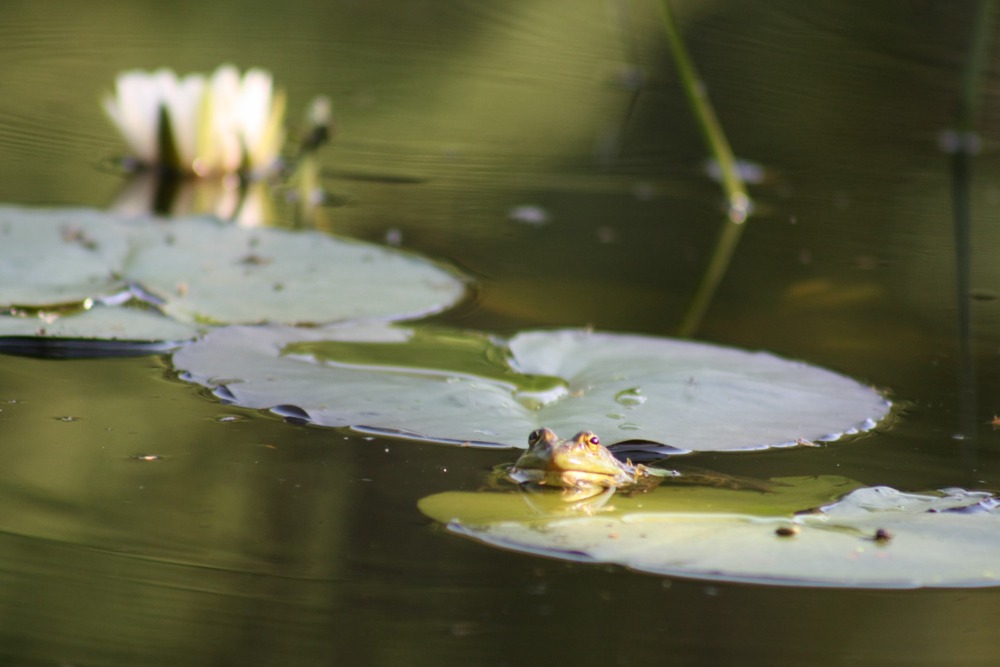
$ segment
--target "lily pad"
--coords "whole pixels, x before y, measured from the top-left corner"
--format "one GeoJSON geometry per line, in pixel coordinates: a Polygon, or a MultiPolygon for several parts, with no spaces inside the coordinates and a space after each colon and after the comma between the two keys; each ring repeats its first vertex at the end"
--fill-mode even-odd
{"type": "Polygon", "coordinates": [[[37,210],[0,206],[0,307],[15,314],[0,317],[0,335],[24,335],[24,330],[44,329],[50,337],[63,328],[53,326],[55,319],[72,320],[98,301],[113,307],[140,303],[165,315],[163,331],[157,331],[154,320],[122,316],[123,330],[103,331],[97,326],[85,325],[78,330],[87,337],[161,341],[176,336],[178,323],[203,329],[216,324],[272,322],[314,324],[357,318],[411,318],[448,308],[465,294],[465,284],[456,272],[404,252],[357,241],[334,238],[320,232],[242,227],[207,218],[159,219],[131,219],[90,210],[37,210]],[[48,326],[25,326],[24,321],[40,313],[48,326]],[[126,322],[143,320],[134,330],[126,322]]]}
{"type": "Polygon", "coordinates": [[[954,489],[929,494],[906,494],[887,487],[859,487],[839,501],[805,514],[793,515],[787,502],[815,498],[850,481],[836,478],[776,478],[776,493],[746,500],[748,492],[692,488],[659,489],[643,497],[612,499],[613,509],[592,514],[560,508],[559,494],[442,493],[421,500],[418,507],[428,516],[447,525],[450,530],[494,546],[566,560],[618,564],[638,571],[681,577],[780,585],[869,588],[961,587],[1000,585],[1000,510],[991,494],[954,489]],[[714,502],[693,508],[710,497],[714,502]]]}
{"type": "Polygon", "coordinates": [[[889,412],[889,403],[877,392],[837,373],[767,354],[664,338],[574,330],[524,332],[507,340],[476,332],[370,323],[355,323],[321,328],[267,327],[229,327],[217,330],[176,352],[172,362],[185,378],[212,388],[223,399],[246,407],[273,410],[319,424],[455,444],[525,447],[528,433],[543,425],[567,437],[582,429],[596,431],[607,444],[635,439],[663,443],[677,451],[750,449],[826,440],[870,429],[889,412]]]}
{"type": "Polygon", "coordinates": [[[0,317],[1,330],[0,351],[32,354],[44,351],[54,352],[60,349],[70,356],[87,356],[89,352],[103,355],[105,350],[113,353],[126,352],[134,348],[137,353],[169,350],[185,340],[195,337],[200,332],[198,327],[169,319],[160,313],[146,309],[126,307],[110,307],[98,304],[69,316],[21,317],[0,317]],[[118,341],[132,342],[119,351],[118,341]],[[143,344],[134,341],[150,341],[143,344]]]}

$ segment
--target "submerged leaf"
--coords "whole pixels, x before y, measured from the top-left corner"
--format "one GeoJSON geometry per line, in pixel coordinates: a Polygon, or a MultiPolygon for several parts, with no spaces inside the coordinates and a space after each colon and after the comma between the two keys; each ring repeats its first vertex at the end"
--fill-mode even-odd
{"type": "Polygon", "coordinates": [[[0,336],[24,335],[26,330],[45,329],[50,337],[56,332],[77,330],[86,337],[126,340],[173,340],[180,325],[202,329],[214,324],[272,322],[313,324],[356,318],[407,318],[428,314],[450,306],[465,294],[465,284],[455,272],[404,252],[357,241],[334,238],[320,232],[240,227],[205,218],[172,219],[131,219],[89,210],[38,210],[0,206],[0,310],[9,309],[20,317],[0,316],[0,336]],[[155,319],[146,318],[134,329],[127,323],[141,320],[124,314],[118,323],[126,329],[102,330],[92,322],[78,327],[72,321],[95,301],[121,306],[123,295],[161,313],[162,330],[157,330],[155,319]],[[33,322],[28,316],[41,312],[45,319],[33,322]]]}
{"type": "MultiPolygon", "coordinates": [[[[600,507],[599,518],[612,518],[635,513],[663,514],[667,513],[692,514],[700,512],[751,515],[763,518],[784,515],[789,516],[802,509],[829,503],[860,486],[857,482],[841,476],[824,475],[775,478],[769,481],[770,491],[703,485],[689,485],[680,478],[676,481],[669,479],[650,492],[636,495],[616,495],[606,504],[600,507]]],[[[441,523],[457,522],[469,526],[481,526],[512,521],[541,526],[554,519],[576,518],[585,515],[566,502],[564,494],[558,488],[531,492],[445,492],[422,498],[418,504],[423,513],[441,523]]],[[[585,509],[593,506],[581,505],[585,509]]]]}
{"type": "MultiPolygon", "coordinates": [[[[649,573],[704,579],[783,585],[871,588],[1000,586],[1000,515],[993,495],[952,488],[935,494],[905,494],[887,487],[857,488],[841,500],[810,513],[795,516],[787,501],[815,500],[832,489],[831,478],[776,478],[776,493],[753,497],[744,492],[713,489],[662,487],[642,498],[614,498],[612,510],[591,515],[559,508],[558,494],[511,494],[442,493],[420,500],[419,509],[454,532],[503,548],[574,561],[613,563],[649,573]]],[[[841,479],[841,488],[852,483],[841,479]]]]}
{"type": "Polygon", "coordinates": [[[799,440],[828,440],[871,428],[888,413],[889,403],[875,391],[830,371],[760,353],[663,338],[572,330],[525,332],[507,341],[480,333],[368,323],[317,328],[233,327],[218,330],[176,352],[173,363],[190,380],[211,387],[228,401],[258,409],[293,406],[314,424],[379,431],[404,437],[450,443],[525,447],[528,434],[542,425],[564,434],[595,430],[606,444],[635,439],[666,443],[675,451],[748,449],[795,444],[799,440]]]}

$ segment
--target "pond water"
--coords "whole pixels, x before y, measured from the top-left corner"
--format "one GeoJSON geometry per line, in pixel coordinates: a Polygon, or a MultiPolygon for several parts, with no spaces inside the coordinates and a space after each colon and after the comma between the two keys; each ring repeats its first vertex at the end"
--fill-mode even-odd
{"type": "MultiPolygon", "coordinates": [[[[515,459],[516,452],[426,445],[285,423],[273,416],[227,406],[172,375],[168,358],[60,359],[1,356],[0,366],[0,663],[23,665],[525,664],[555,661],[629,665],[668,659],[679,664],[997,664],[1000,589],[893,591],[784,588],[664,578],[607,566],[566,563],[496,550],[448,533],[419,514],[415,502],[430,493],[478,488],[492,466],[515,459]]],[[[168,65],[180,71],[209,71],[222,62],[269,68],[288,93],[293,121],[316,93],[333,98],[339,136],[322,155],[323,185],[333,195],[315,224],[334,233],[401,246],[455,264],[478,279],[474,296],[435,322],[508,334],[527,327],[574,326],[667,335],[678,327],[723,222],[719,187],[704,174],[705,149],[679,87],[653,0],[290,1],[282,3],[60,3],[13,3],[0,30],[0,203],[108,208],[124,184],[105,165],[123,149],[98,104],[120,69],[168,65]]],[[[913,491],[952,486],[1000,490],[1000,436],[990,424],[1000,407],[1000,275],[996,269],[1000,79],[988,70],[978,119],[983,149],[962,181],[937,141],[954,124],[975,6],[929,2],[720,2],[677,2],[683,32],[737,154],[766,167],[765,180],[751,190],[758,208],[695,338],[800,358],[887,389],[904,408],[892,428],[840,444],[766,452],[689,455],[686,463],[755,478],[834,474],[913,491]],[[966,192],[971,213],[970,309],[956,299],[955,192],[966,192]]]]}

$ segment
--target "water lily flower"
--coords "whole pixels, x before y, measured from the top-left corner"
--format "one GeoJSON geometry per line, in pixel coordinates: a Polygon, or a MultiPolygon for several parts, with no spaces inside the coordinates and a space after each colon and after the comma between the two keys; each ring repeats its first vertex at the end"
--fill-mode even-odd
{"type": "Polygon", "coordinates": [[[271,74],[261,69],[249,69],[242,75],[233,65],[222,65],[212,75],[190,74],[180,79],[174,71],[165,68],[150,72],[138,70],[123,72],[117,77],[115,94],[104,97],[103,105],[106,112],[122,134],[134,158],[142,165],[199,177],[238,173],[251,176],[259,175],[275,168],[284,139],[285,95],[274,89],[271,74]]]}

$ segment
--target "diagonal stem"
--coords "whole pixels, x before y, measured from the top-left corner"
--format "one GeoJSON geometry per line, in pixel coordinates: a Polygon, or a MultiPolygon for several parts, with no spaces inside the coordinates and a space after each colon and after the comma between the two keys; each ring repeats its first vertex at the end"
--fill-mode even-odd
{"type": "Polygon", "coordinates": [[[740,175],[736,159],[708,98],[706,90],[684,45],[674,19],[669,0],[662,0],[664,23],[670,48],[676,64],[682,85],[710,151],[721,169],[723,188],[728,201],[729,213],[729,220],[737,225],[743,223],[749,213],[750,201],[743,181],[740,175]]]}
{"type": "Polygon", "coordinates": [[[972,258],[972,229],[973,219],[971,201],[972,159],[978,148],[976,133],[985,72],[989,63],[996,24],[996,0],[981,0],[972,32],[969,50],[962,78],[958,107],[951,164],[955,258],[955,282],[960,353],[959,377],[961,390],[960,428],[965,437],[962,444],[963,464],[971,480],[975,478],[978,395],[973,325],[971,268],[972,258]]]}
{"type": "Polygon", "coordinates": [[[664,24],[671,51],[676,64],[683,88],[709,150],[720,167],[722,178],[722,185],[727,201],[727,216],[707,268],[678,329],[678,336],[690,337],[697,331],[716,291],[726,273],[745,226],[745,222],[751,210],[751,202],[739,171],[737,161],[710,102],[705,88],[684,45],[674,19],[669,0],[662,0],[664,24]]]}

